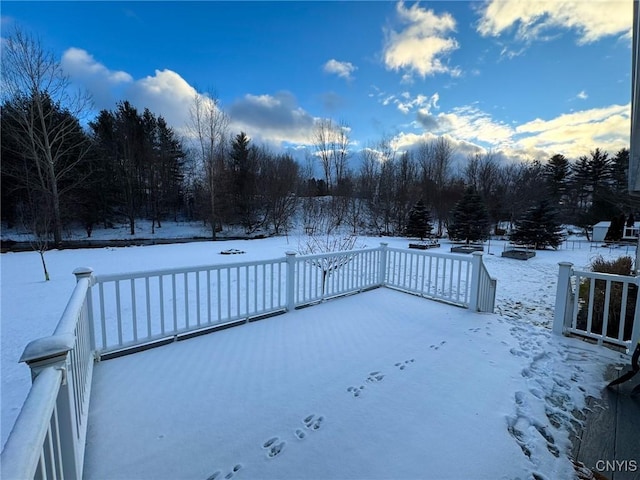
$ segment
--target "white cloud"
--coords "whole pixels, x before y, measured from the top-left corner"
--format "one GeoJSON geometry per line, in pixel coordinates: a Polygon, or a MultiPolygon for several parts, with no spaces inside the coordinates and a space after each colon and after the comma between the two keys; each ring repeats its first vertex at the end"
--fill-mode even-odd
{"type": "Polygon", "coordinates": [[[509,141],[514,132],[510,126],[500,122],[494,121],[488,113],[484,112],[473,106],[456,107],[451,113],[445,113],[438,115],[439,123],[446,125],[448,133],[457,137],[468,140],[475,140],[486,143],[493,146],[499,146],[504,144],[509,141]]]}
{"type": "Polygon", "coordinates": [[[412,111],[416,108],[420,108],[424,110],[429,111],[433,107],[437,108],[437,103],[439,99],[438,93],[436,93],[430,97],[425,95],[419,94],[414,98],[406,97],[406,101],[402,101],[398,100],[396,103],[398,109],[403,113],[407,114],[412,111]]]}
{"type": "Polygon", "coordinates": [[[588,97],[588,93],[587,95],[586,91],[582,90],[576,96],[576,98],[582,100],[586,100],[588,97]]]}
{"type": "Polygon", "coordinates": [[[347,80],[352,80],[353,78],[352,74],[358,68],[349,62],[344,62],[338,61],[334,59],[331,59],[324,64],[323,69],[325,73],[334,74],[338,76],[347,80]]]}
{"type": "Polygon", "coordinates": [[[314,125],[315,119],[303,109],[297,105],[297,99],[289,92],[284,91],[271,95],[256,95],[248,94],[231,105],[228,110],[231,120],[233,130],[243,130],[256,139],[273,144],[292,143],[309,144],[314,125]]]}
{"type": "Polygon", "coordinates": [[[509,142],[515,132],[511,126],[494,120],[489,114],[472,105],[470,106],[457,107],[449,112],[442,112],[435,115],[431,114],[429,110],[424,108],[418,110],[416,114],[416,120],[426,130],[435,134],[449,134],[454,137],[470,141],[482,142],[493,147],[499,147],[509,142]]]}
{"type": "Polygon", "coordinates": [[[114,109],[118,101],[127,100],[140,111],[147,108],[155,114],[161,116],[177,131],[183,131],[189,120],[189,111],[197,94],[196,90],[177,73],[170,70],[156,70],[154,75],[135,80],[128,72],[110,70],[106,66],[95,60],[93,56],[84,50],[76,48],[70,48],[64,52],[61,62],[62,67],[69,76],[73,82],[85,88],[92,96],[97,109],[114,109]]]}
{"type": "Polygon", "coordinates": [[[141,109],[147,108],[155,114],[163,116],[168,123],[177,129],[181,129],[189,123],[190,116],[189,112],[193,104],[194,99],[198,93],[192,86],[177,73],[170,70],[156,70],[154,76],[148,76],[133,83],[127,90],[127,98],[131,99],[132,104],[141,109]]]}
{"type": "Polygon", "coordinates": [[[559,153],[574,159],[598,147],[613,154],[621,149],[629,146],[630,118],[630,104],[591,109],[561,115],[548,120],[536,119],[514,127],[495,120],[487,113],[480,110],[475,106],[465,106],[433,115],[423,110],[418,110],[416,114],[417,123],[425,129],[422,133],[404,133],[395,137],[399,144],[406,148],[422,139],[443,135],[448,135],[458,143],[464,144],[467,152],[472,146],[483,151],[491,150],[506,159],[546,161],[551,155],[559,153]]]}
{"type": "Polygon", "coordinates": [[[112,108],[117,98],[119,91],[127,85],[133,82],[133,78],[128,73],[121,71],[113,71],[96,61],[93,56],[83,49],[74,48],[70,48],[63,53],[61,60],[61,67],[70,78],[76,83],[80,84],[92,94],[95,104],[98,109],[107,109],[112,108]]]}
{"type": "Polygon", "coordinates": [[[81,75],[98,77],[103,78],[109,82],[114,84],[121,83],[127,83],[132,81],[132,77],[128,73],[121,71],[112,71],[108,69],[103,65],[95,60],[94,57],[84,50],[76,48],[70,48],[63,53],[61,61],[62,67],[69,75],[76,76],[81,75]]]}
{"type": "Polygon", "coordinates": [[[580,1],[570,0],[538,1],[506,0],[490,0],[481,11],[481,16],[477,29],[481,35],[497,37],[514,29],[517,38],[528,42],[543,39],[546,32],[557,27],[573,30],[577,33],[579,45],[596,41],[607,36],[623,36],[631,38],[632,11],[632,2],[625,0],[584,0],[580,1]]]}
{"type": "MultiPolygon", "coordinates": [[[[127,100],[140,111],[147,108],[156,115],[161,115],[176,132],[188,135],[187,126],[190,121],[190,112],[194,99],[198,96],[208,99],[207,95],[201,94],[176,72],[169,70],[156,70],[153,74],[137,80],[124,71],[113,71],[95,60],[92,55],[83,50],[73,48],[66,51],[63,56],[62,64],[72,81],[88,90],[93,96],[98,109],[114,109],[118,101],[127,100]]],[[[294,96],[288,92],[279,92],[273,95],[246,95],[228,107],[231,131],[244,131],[256,142],[265,142],[279,146],[285,143],[308,144],[315,119],[299,106],[294,96]]]]}
{"type": "Polygon", "coordinates": [[[597,147],[612,154],[621,149],[629,146],[630,124],[630,104],[625,105],[614,105],[565,114],[549,120],[536,119],[516,127],[517,138],[514,144],[525,149],[534,149],[557,153],[561,153],[570,158],[576,158],[597,147]]]}
{"type": "Polygon", "coordinates": [[[429,114],[432,108],[438,108],[439,95],[437,92],[430,96],[422,94],[418,94],[413,98],[410,93],[405,91],[397,95],[390,95],[380,100],[380,102],[383,106],[387,106],[391,104],[395,105],[403,114],[408,114],[418,109],[429,114]]]}
{"type": "Polygon", "coordinates": [[[402,1],[397,4],[396,11],[401,22],[407,25],[405,29],[398,32],[391,30],[386,32],[386,39],[383,56],[386,67],[392,70],[405,70],[403,81],[410,81],[414,73],[424,77],[437,74],[448,73],[455,76],[460,75],[460,69],[448,66],[443,60],[460,47],[457,40],[449,35],[455,31],[456,24],[455,20],[448,12],[439,16],[431,10],[421,9],[417,3],[407,9],[402,1]]]}

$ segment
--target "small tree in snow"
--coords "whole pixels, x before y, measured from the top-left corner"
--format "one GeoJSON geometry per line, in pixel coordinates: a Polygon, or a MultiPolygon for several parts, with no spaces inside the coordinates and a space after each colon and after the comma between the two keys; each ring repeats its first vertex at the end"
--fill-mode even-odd
{"type": "Polygon", "coordinates": [[[464,241],[468,244],[471,242],[482,241],[488,238],[490,229],[489,226],[489,217],[487,209],[482,199],[472,186],[465,191],[463,198],[457,203],[452,212],[452,221],[448,228],[449,239],[464,241]]]}
{"type": "Polygon", "coordinates": [[[411,237],[418,237],[422,240],[429,235],[432,229],[431,218],[430,212],[425,205],[421,198],[412,208],[409,213],[409,218],[405,230],[406,236],[411,237]]]}
{"type": "Polygon", "coordinates": [[[28,201],[21,205],[19,209],[19,213],[23,226],[26,230],[32,232],[29,238],[29,242],[32,249],[39,254],[42,264],[45,281],[49,281],[50,277],[45,260],[45,253],[49,250],[50,240],[51,216],[46,201],[34,199],[34,195],[29,195],[28,201]]]}
{"type": "Polygon", "coordinates": [[[536,206],[529,209],[520,220],[516,222],[516,228],[510,238],[514,242],[526,244],[535,245],[537,249],[543,249],[549,246],[555,249],[561,244],[564,238],[561,227],[557,219],[557,213],[547,200],[543,200],[536,206]]]}
{"type": "Polygon", "coordinates": [[[308,263],[322,271],[322,294],[325,293],[327,281],[329,276],[346,265],[353,259],[354,255],[351,251],[357,248],[364,248],[364,245],[357,245],[358,236],[350,234],[344,234],[334,229],[320,229],[306,235],[298,241],[298,253],[302,255],[306,255],[327,254],[320,258],[310,259],[308,263]]]}

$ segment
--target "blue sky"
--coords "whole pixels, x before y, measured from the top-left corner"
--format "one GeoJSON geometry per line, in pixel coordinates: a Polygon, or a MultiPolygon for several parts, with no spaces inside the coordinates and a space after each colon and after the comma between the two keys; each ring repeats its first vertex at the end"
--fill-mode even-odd
{"type": "Polygon", "coordinates": [[[93,94],[96,109],[114,109],[117,101],[126,99],[163,117],[179,132],[183,132],[194,95],[215,95],[230,118],[231,133],[246,132],[256,141],[277,149],[299,149],[310,144],[314,125],[323,118],[347,124],[353,151],[373,146],[385,137],[400,151],[445,134],[454,144],[460,156],[487,150],[508,159],[545,160],[557,152],[575,158],[599,147],[613,154],[629,142],[632,0],[551,1],[493,0],[420,2],[267,2],[2,2],[2,37],[7,36],[15,25],[39,37],[44,47],[54,52],[73,81],[93,94]]]}

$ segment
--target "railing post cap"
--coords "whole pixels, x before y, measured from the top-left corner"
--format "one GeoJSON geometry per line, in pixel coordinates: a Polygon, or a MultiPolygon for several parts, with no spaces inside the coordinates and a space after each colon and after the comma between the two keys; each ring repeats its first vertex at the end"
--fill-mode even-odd
{"type": "Polygon", "coordinates": [[[388,242],[380,242],[380,245],[384,247],[388,246],[389,245],[388,242]]]}
{"type": "Polygon", "coordinates": [[[573,265],[573,263],[565,261],[561,262],[559,262],[558,265],[562,267],[572,267],[573,265]]]}
{"type": "Polygon", "coordinates": [[[61,334],[37,339],[30,342],[26,347],[19,361],[24,362],[30,365],[37,362],[55,363],[61,360],[74,346],[76,337],[72,334],[61,334]]]}
{"type": "Polygon", "coordinates": [[[297,254],[297,252],[293,251],[287,251],[285,252],[286,256],[296,256],[297,254]]]}
{"type": "Polygon", "coordinates": [[[95,271],[90,267],[78,267],[72,272],[76,277],[89,276],[95,271]]]}
{"type": "Polygon", "coordinates": [[[473,254],[471,255],[476,256],[482,256],[484,252],[479,251],[475,251],[471,253],[473,254]]]}

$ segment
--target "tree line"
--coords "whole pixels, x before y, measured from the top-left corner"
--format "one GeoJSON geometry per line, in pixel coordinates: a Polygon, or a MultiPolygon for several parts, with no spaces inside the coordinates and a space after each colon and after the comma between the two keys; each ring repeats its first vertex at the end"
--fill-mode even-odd
{"type": "Polygon", "coordinates": [[[500,161],[492,152],[471,154],[461,163],[455,161],[455,146],[447,136],[423,142],[409,151],[398,151],[387,137],[354,153],[347,123],[319,120],[313,131],[306,165],[301,165],[290,156],[254,144],[244,132],[229,132],[229,119],[215,98],[196,96],[191,107],[188,138],[181,138],[163,117],[146,109],[139,111],[127,101],[119,102],[113,110],[103,110],[89,122],[83,122],[89,109],[88,97],[74,93],[58,62],[33,38],[18,31],[5,41],[2,60],[3,99],[0,113],[2,162],[1,169],[2,220],[60,244],[67,226],[81,224],[89,237],[94,227],[126,222],[134,235],[137,219],[151,219],[154,231],[166,220],[198,220],[209,226],[213,240],[225,226],[240,226],[247,234],[263,231],[279,234],[287,231],[298,218],[307,231],[345,229],[354,234],[405,235],[412,208],[420,201],[433,223],[433,235],[445,235],[467,191],[477,196],[480,206],[472,207],[486,212],[486,225],[499,235],[506,225],[515,225],[525,214],[545,200],[560,222],[587,228],[599,221],[637,213],[638,205],[627,191],[628,148],[611,155],[597,148],[573,162],[559,153],[544,162],[500,161]]]}

